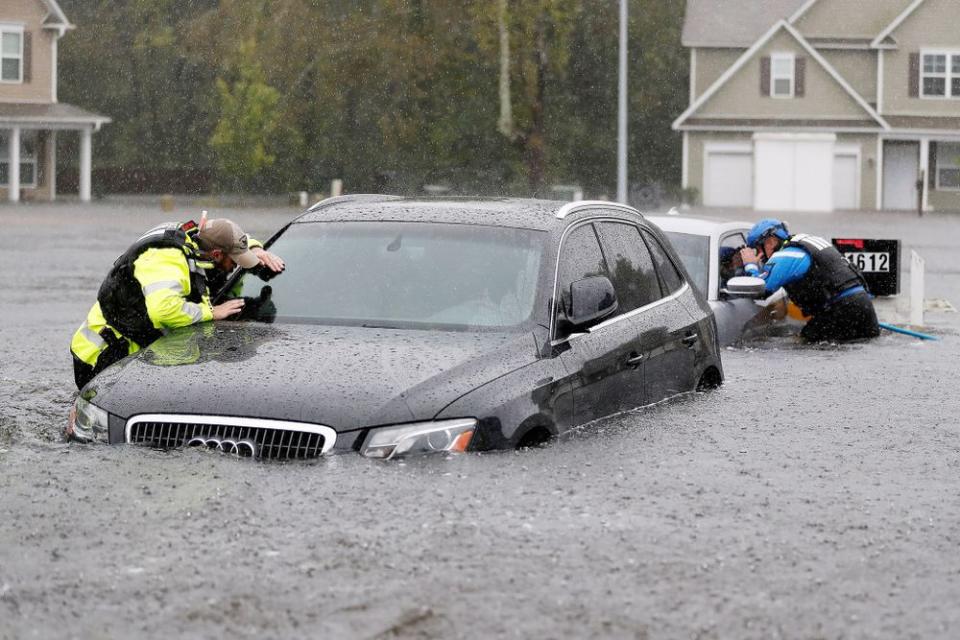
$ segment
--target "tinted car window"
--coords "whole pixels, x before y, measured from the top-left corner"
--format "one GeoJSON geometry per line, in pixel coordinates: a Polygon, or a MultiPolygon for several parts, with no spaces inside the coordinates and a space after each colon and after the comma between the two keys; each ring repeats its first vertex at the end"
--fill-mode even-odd
{"type": "Polygon", "coordinates": [[[745,236],[741,233],[735,233],[722,237],[720,243],[720,249],[717,258],[718,264],[719,284],[721,288],[724,288],[728,279],[735,276],[744,274],[742,260],[739,256],[738,251],[746,245],[746,241],[745,236]]]}
{"type": "Polygon", "coordinates": [[[736,249],[739,249],[746,246],[746,241],[745,236],[741,233],[735,233],[726,236],[721,239],[720,246],[721,248],[728,247],[736,249]]]}
{"type": "Polygon", "coordinates": [[[661,290],[651,257],[641,238],[637,226],[625,223],[603,222],[598,225],[601,241],[620,304],[620,312],[627,312],[651,303],[662,297],[661,290]]]}
{"type": "Polygon", "coordinates": [[[563,241],[561,252],[558,278],[560,295],[565,307],[569,302],[570,287],[572,283],[588,277],[600,275],[609,276],[606,263],[592,224],[586,224],[572,230],[563,241]]]}
{"type": "Polygon", "coordinates": [[[532,314],[542,255],[547,235],[540,231],[472,225],[404,222],[329,222],[293,224],[275,241],[270,250],[283,257],[287,270],[265,283],[251,273],[243,276],[241,296],[258,297],[265,285],[272,289],[268,308],[278,321],[460,330],[488,327],[501,329],[521,326],[532,314]]]}
{"type": "Polygon", "coordinates": [[[683,285],[683,278],[677,269],[669,258],[657,239],[649,232],[644,229],[643,234],[649,247],[658,272],[664,285],[664,294],[669,295],[679,290],[683,285]]]}

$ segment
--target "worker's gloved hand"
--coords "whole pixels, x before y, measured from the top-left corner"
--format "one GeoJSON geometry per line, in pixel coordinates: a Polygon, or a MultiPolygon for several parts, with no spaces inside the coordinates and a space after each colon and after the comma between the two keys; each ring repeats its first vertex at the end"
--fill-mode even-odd
{"type": "Polygon", "coordinates": [[[258,320],[270,322],[276,314],[276,309],[270,299],[272,295],[272,289],[269,285],[261,288],[260,296],[254,297],[243,297],[244,302],[243,309],[237,319],[242,320],[258,320]]]}
{"type": "Polygon", "coordinates": [[[278,271],[273,270],[262,264],[259,264],[248,271],[263,281],[268,281],[283,272],[282,270],[278,271]]]}

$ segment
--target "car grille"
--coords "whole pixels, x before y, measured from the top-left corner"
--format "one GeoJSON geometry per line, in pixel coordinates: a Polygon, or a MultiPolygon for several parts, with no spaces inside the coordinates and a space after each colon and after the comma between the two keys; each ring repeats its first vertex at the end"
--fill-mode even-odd
{"type": "Polygon", "coordinates": [[[316,458],[328,452],[334,445],[337,433],[330,427],[305,423],[230,417],[186,415],[164,415],[152,414],[136,416],[128,420],[126,427],[126,442],[163,449],[169,449],[187,446],[204,447],[242,456],[273,460],[299,460],[316,458]]]}

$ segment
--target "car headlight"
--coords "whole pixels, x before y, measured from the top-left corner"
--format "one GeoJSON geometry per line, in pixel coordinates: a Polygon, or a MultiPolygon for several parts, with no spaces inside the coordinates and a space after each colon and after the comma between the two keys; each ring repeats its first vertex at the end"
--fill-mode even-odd
{"type": "Polygon", "coordinates": [[[471,441],[477,425],[477,420],[471,418],[440,421],[433,421],[374,429],[368,435],[361,449],[361,455],[372,458],[389,459],[400,456],[419,455],[438,452],[464,452],[471,441]]]}
{"type": "Polygon", "coordinates": [[[79,395],[70,413],[70,417],[66,431],[66,437],[86,442],[98,440],[106,440],[108,432],[108,413],[79,395]]]}

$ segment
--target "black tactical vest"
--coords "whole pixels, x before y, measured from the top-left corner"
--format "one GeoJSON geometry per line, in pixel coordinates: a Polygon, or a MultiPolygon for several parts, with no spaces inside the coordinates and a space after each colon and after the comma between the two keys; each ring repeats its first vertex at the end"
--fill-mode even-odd
{"type": "Polygon", "coordinates": [[[177,248],[184,252],[190,272],[190,294],[186,297],[190,302],[199,303],[207,289],[204,271],[195,264],[197,256],[192,246],[188,244],[186,232],[177,223],[169,223],[152,229],[142,236],[118,258],[100,287],[98,297],[102,312],[108,324],[141,347],[145,347],[163,335],[153,324],[148,315],[145,298],[140,284],[134,276],[134,263],[141,254],[152,248],[177,248]]]}
{"type": "Polygon", "coordinates": [[[831,243],[821,238],[804,234],[791,236],[782,247],[801,247],[810,255],[812,263],[810,269],[802,279],[784,287],[792,301],[799,306],[805,315],[814,315],[824,309],[841,293],[854,286],[866,284],[862,276],[831,243]]]}

